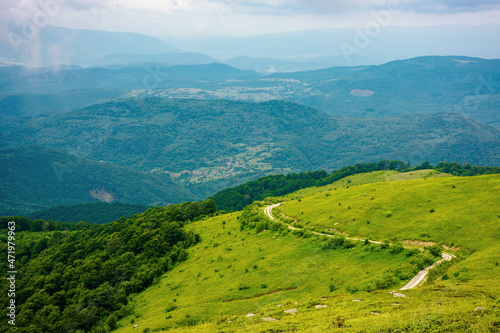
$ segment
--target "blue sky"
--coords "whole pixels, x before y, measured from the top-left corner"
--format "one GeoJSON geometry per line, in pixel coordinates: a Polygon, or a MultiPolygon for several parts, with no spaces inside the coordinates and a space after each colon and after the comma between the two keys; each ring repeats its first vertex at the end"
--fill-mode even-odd
{"type": "Polygon", "coordinates": [[[500,0],[330,0],[140,0],[2,0],[0,4],[0,20],[3,24],[0,31],[2,35],[9,29],[7,23],[20,26],[30,22],[37,22],[41,26],[48,24],[67,27],[114,31],[131,31],[160,37],[177,36],[250,35],[288,31],[322,28],[362,27],[373,20],[373,12],[390,11],[390,24],[402,26],[422,26],[446,24],[483,24],[500,22],[500,0]]]}

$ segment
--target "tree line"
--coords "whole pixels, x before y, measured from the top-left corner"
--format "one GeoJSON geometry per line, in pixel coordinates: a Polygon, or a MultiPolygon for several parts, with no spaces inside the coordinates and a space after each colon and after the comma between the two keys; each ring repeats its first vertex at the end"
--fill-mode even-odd
{"type": "Polygon", "coordinates": [[[347,166],[329,173],[323,170],[319,171],[268,176],[228,189],[223,190],[212,196],[219,209],[230,211],[234,211],[241,210],[248,205],[256,201],[260,201],[268,197],[282,196],[304,188],[315,186],[324,186],[335,182],[348,176],[376,171],[393,170],[400,172],[407,172],[428,169],[432,169],[457,176],[471,176],[500,173],[500,167],[471,166],[470,164],[465,164],[442,162],[434,166],[428,162],[424,162],[419,165],[412,166],[409,162],[383,160],[376,163],[359,163],[351,166],[347,166]]]}

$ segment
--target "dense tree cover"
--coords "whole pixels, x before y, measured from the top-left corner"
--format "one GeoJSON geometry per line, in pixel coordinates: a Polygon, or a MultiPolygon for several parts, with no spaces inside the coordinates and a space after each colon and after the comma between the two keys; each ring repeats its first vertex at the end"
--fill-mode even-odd
{"type": "MultiPolygon", "coordinates": [[[[194,201],[199,199],[190,193],[187,189],[172,181],[168,175],[147,173],[128,169],[111,164],[89,160],[80,156],[43,147],[35,146],[26,146],[18,148],[0,150],[0,215],[21,215],[56,206],[107,201],[115,201],[152,206],[174,204],[187,201],[194,201]]],[[[80,147],[83,153],[89,148],[80,147]]],[[[91,140],[100,140],[99,135],[91,140]]],[[[89,145],[98,144],[90,141],[89,145]]]]}
{"type": "Polygon", "coordinates": [[[219,192],[211,197],[216,203],[218,208],[229,211],[240,210],[255,201],[259,201],[268,197],[281,196],[307,187],[328,185],[348,176],[358,174],[376,171],[389,170],[395,170],[401,172],[406,172],[415,170],[432,169],[457,176],[472,176],[476,175],[500,173],[500,167],[492,167],[472,166],[469,164],[462,165],[456,162],[450,163],[442,162],[435,166],[426,161],[413,167],[409,162],[383,160],[377,163],[360,163],[350,166],[344,167],[329,174],[325,171],[308,172],[296,174],[267,176],[235,187],[223,190],[219,192]]]}
{"type": "Polygon", "coordinates": [[[116,220],[123,216],[128,217],[134,214],[144,211],[152,207],[146,205],[126,204],[117,202],[111,203],[97,202],[99,203],[92,203],[67,206],[59,206],[47,209],[28,214],[25,216],[31,219],[37,219],[57,221],[70,222],[76,223],[80,221],[84,221],[93,224],[102,224],[111,222],[116,220]]]}
{"type": "Polygon", "coordinates": [[[25,217],[13,216],[7,216],[3,217],[0,217],[0,225],[2,229],[8,229],[8,222],[12,221],[16,223],[16,231],[29,231],[33,232],[66,231],[64,230],[73,231],[78,230],[89,229],[95,227],[95,226],[85,222],[81,221],[77,223],[73,223],[38,219],[30,219],[25,217]]]}
{"type": "Polygon", "coordinates": [[[442,162],[433,167],[438,171],[451,174],[455,176],[471,176],[487,174],[496,174],[500,173],[500,167],[493,167],[473,166],[469,163],[461,165],[461,164],[455,162],[449,163],[442,162]]]}
{"type": "Polygon", "coordinates": [[[221,191],[211,197],[216,203],[218,208],[224,210],[241,210],[246,206],[256,201],[262,200],[267,197],[279,196],[287,194],[303,188],[315,186],[318,180],[326,178],[329,174],[325,171],[316,171],[314,172],[297,173],[285,175],[276,175],[268,176],[246,183],[242,185],[221,191]]]}
{"type": "Polygon", "coordinates": [[[356,67],[348,69],[341,67],[308,72],[288,73],[275,73],[274,77],[283,77],[304,80],[308,82],[314,93],[292,94],[289,98],[296,102],[316,108],[331,114],[355,117],[386,117],[399,114],[418,113],[437,113],[449,110],[489,125],[498,126],[498,98],[494,95],[499,93],[500,73],[500,60],[496,59],[489,60],[463,57],[438,57],[430,56],[390,62],[379,66],[356,67]],[[350,96],[350,92],[355,89],[365,89],[374,91],[373,95],[367,98],[350,96]],[[469,104],[470,100],[474,101],[474,107],[469,104]],[[465,67],[461,61],[469,62],[465,67]],[[332,77],[339,79],[331,81],[332,77]]]}
{"type": "MultiPolygon", "coordinates": [[[[187,221],[216,213],[215,204],[210,199],[200,202],[151,208],[145,212],[137,214],[128,219],[122,218],[110,224],[98,225],[83,230],[65,233],[59,231],[39,233],[20,233],[16,245],[16,263],[18,273],[16,283],[16,327],[19,332],[108,332],[116,327],[117,320],[130,313],[129,295],[143,290],[178,262],[187,259],[186,249],[199,241],[199,236],[184,230],[183,226],[187,221]]],[[[7,304],[7,293],[1,295],[2,304],[7,304]]],[[[6,248],[6,242],[1,241],[2,253],[6,248]]],[[[2,270],[7,271],[5,259],[2,263],[2,270]]]]}
{"type": "MultiPolygon", "coordinates": [[[[455,114],[412,114],[386,118],[357,118],[335,117],[303,105],[277,100],[259,103],[219,100],[197,100],[153,98],[149,97],[118,100],[89,106],[75,111],[26,120],[22,125],[7,122],[4,131],[0,132],[0,147],[14,147],[29,144],[34,144],[70,152],[81,152],[88,158],[142,171],[160,170],[178,173],[183,171],[202,172],[205,176],[214,173],[220,175],[209,187],[204,183],[212,178],[189,181],[189,188],[206,186],[204,191],[197,192],[209,196],[224,188],[239,185],[249,178],[287,172],[302,172],[322,169],[331,170],[359,162],[369,162],[384,159],[408,160],[413,164],[429,160],[432,164],[449,160],[480,165],[500,165],[497,152],[500,142],[498,129],[480,124],[455,114]],[[240,162],[240,167],[232,168],[227,163],[240,162]]],[[[30,173],[26,166],[27,161],[18,166],[22,172],[16,175],[26,183],[30,173]]],[[[73,174],[84,168],[72,168],[73,174]]],[[[59,203],[55,205],[66,205],[75,203],[59,203]]],[[[65,178],[72,174],[64,173],[65,178]]],[[[121,202],[130,202],[117,198],[121,202]]]]}

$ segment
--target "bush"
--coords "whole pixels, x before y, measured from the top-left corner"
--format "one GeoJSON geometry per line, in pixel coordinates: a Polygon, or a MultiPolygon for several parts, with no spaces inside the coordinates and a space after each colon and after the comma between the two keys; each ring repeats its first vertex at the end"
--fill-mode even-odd
{"type": "Polygon", "coordinates": [[[250,289],[250,287],[241,283],[238,285],[238,290],[245,290],[250,289]]]}
{"type": "Polygon", "coordinates": [[[408,257],[410,257],[420,254],[421,251],[415,248],[411,249],[406,249],[405,251],[405,255],[408,257]]]}
{"type": "Polygon", "coordinates": [[[398,254],[404,251],[404,247],[403,246],[398,244],[398,245],[391,246],[389,252],[394,254],[398,254]]]}
{"type": "Polygon", "coordinates": [[[424,250],[426,250],[430,252],[434,257],[441,257],[442,255],[443,248],[440,246],[435,244],[435,245],[424,247],[424,250]]]}
{"type": "Polygon", "coordinates": [[[435,259],[435,258],[430,252],[424,251],[426,252],[419,253],[418,255],[412,256],[408,262],[408,263],[412,265],[416,265],[418,268],[420,270],[434,263],[435,259]]]}
{"type": "Polygon", "coordinates": [[[343,246],[346,244],[346,240],[344,237],[340,236],[336,236],[334,237],[324,237],[322,243],[322,247],[325,249],[334,249],[343,246]]]}
{"type": "Polygon", "coordinates": [[[352,294],[353,294],[359,291],[359,288],[356,286],[348,286],[347,288],[346,286],[346,291],[352,294]]]}
{"type": "Polygon", "coordinates": [[[340,315],[336,317],[332,323],[332,326],[335,328],[342,328],[346,327],[345,324],[345,318],[344,318],[340,315]]]}
{"type": "Polygon", "coordinates": [[[170,305],[166,307],[165,311],[168,313],[169,312],[171,312],[177,309],[178,307],[174,304],[170,304],[170,305]]]}

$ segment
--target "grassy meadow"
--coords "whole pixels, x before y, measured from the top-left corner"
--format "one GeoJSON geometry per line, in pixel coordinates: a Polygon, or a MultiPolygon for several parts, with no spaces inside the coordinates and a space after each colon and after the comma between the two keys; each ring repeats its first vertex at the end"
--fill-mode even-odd
{"type": "Polygon", "coordinates": [[[116,332],[293,332],[498,332],[500,328],[500,239],[499,228],[500,177],[494,175],[471,177],[454,177],[426,170],[404,174],[381,172],[352,176],[325,187],[305,189],[281,198],[273,198],[268,201],[281,202],[284,214],[296,218],[299,226],[320,231],[335,229],[350,236],[422,246],[433,242],[449,246],[458,258],[440,265],[430,273],[424,285],[403,292],[406,297],[396,297],[392,294],[410,279],[398,281],[389,288],[368,292],[349,289],[353,286],[362,286],[384,278],[387,271],[405,267],[411,259],[403,252],[385,249],[380,245],[352,241],[354,247],[330,249],[323,246],[325,240],[315,236],[300,236],[289,230],[256,232],[256,229],[241,229],[239,221],[241,212],[222,215],[189,224],[186,228],[200,235],[202,241],[188,250],[189,257],[132,300],[133,314],[122,319],[116,332]],[[293,309],[295,314],[284,312],[293,309]],[[264,318],[277,319],[268,322],[264,318]]]}
{"type": "MultiPolygon", "coordinates": [[[[358,246],[348,249],[323,249],[316,237],[303,239],[288,232],[282,233],[267,231],[257,234],[253,231],[241,230],[237,219],[240,213],[235,213],[193,223],[187,227],[201,236],[201,242],[189,250],[189,258],[163,277],[158,283],[136,297],[134,307],[136,312],[119,323],[125,326],[116,332],[134,332],[133,325],[137,324],[143,328],[157,329],[184,326],[201,322],[209,322],[222,318],[245,315],[249,313],[259,313],[263,315],[274,315],[277,305],[282,304],[281,311],[285,310],[285,304],[296,306],[295,302],[304,305],[322,297],[336,297],[346,293],[346,286],[361,284],[381,275],[385,270],[399,267],[409,259],[402,253],[394,254],[377,246],[358,246]]],[[[404,282],[397,284],[402,286],[404,282]]]]}
{"type": "Polygon", "coordinates": [[[497,244],[500,237],[500,211],[497,206],[500,201],[500,178],[497,174],[472,177],[438,177],[396,181],[388,181],[356,186],[349,184],[301,198],[287,202],[283,205],[284,213],[288,216],[297,218],[304,227],[316,228],[318,231],[334,229],[354,237],[396,241],[409,240],[442,243],[448,246],[478,250],[497,244]]]}

